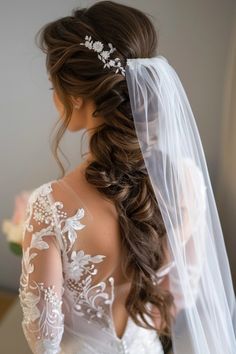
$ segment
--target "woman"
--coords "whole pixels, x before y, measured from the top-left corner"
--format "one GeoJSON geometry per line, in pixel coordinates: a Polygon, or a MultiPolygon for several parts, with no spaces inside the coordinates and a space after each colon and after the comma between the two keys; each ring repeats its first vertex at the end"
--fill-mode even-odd
{"type": "MultiPolygon", "coordinates": [[[[194,329],[214,323],[213,314],[200,324],[196,321],[197,297],[202,310],[206,303],[199,282],[205,280],[203,268],[208,264],[201,260],[206,251],[207,217],[207,201],[206,190],[209,182],[196,164],[192,156],[183,153],[183,147],[191,151],[190,142],[182,140],[180,148],[175,144],[176,132],[182,132],[173,121],[180,101],[175,99],[166,111],[166,97],[174,91],[173,81],[167,82],[173,75],[164,59],[139,61],[135,58],[154,58],[157,50],[157,34],[149,16],[136,9],[110,1],[101,1],[87,8],[73,10],[72,15],[61,18],[46,25],[40,30],[40,47],[47,55],[47,70],[53,91],[53,99],[60,116],[61,125],[57,133],[54,149],[55,156],[62,169],[62,177],[39,186],[31,195],[27,207],[24,233],[22,267],[19,292],[24,317],[22,325],[26,338],[33,353],[64,353],[68,354],[109,353],[162,353],[167,352],[172,334],[175,353],[214,353],[203,349],[220,348],[218,343],[205,343],[198,348],[195,335],[201,340],[202,334],[194,329]],[[85,129],[89,136],[89,151],[83,162],[67,175],[57,156],[58,143],[66,130],[75,131],[85,129]],[[178,330],[185,324],[185,335],[190,341],[179,340],[178,330]],[[184,268],[179,257],[181,250],[186,251],[184,268]],[[169,129],[165,129],[170,116],[172,120],[169,129]],[[174,138],[169,146],[167,133],[174,138]],[[163,177],[171,183],[161,183],[163,177]],[[174,153],[182,159],[174,160],[174,153]],[[163,91],[155,96],[161,86],[163,91]],[[156,117],[158,110],[158,130],[156,117]],[[147,120],[143,122],[145,111],[147,120]]],[[[233,335],[228,346],[224,342],[224,348],[235,349],[233,335]]]]}

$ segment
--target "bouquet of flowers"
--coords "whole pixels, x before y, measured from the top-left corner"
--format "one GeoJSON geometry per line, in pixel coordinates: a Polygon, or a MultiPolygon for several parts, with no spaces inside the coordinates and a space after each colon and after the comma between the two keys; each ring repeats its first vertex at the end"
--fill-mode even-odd
{"type": "Polygon", "coordinates": [[[10,219],[4,219],[2,223],[2,230],[3,232],[6,236],[9,243],[9,246],[12,252],[17,255],[22,255],[22,247],[23,227],[25,219],[26,208],[29,197],[32,192],[33,191],[22,191],[20,194],[16,195],[15,200],[15,205],[12,218],[10,219]]]}

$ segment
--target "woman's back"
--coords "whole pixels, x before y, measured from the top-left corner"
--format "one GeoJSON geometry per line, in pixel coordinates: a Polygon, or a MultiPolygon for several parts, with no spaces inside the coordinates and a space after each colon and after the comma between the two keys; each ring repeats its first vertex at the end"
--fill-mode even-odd
{"type": "MultiPolygon", "coordinates": [[[[125,301],[130,290],[131,280],[126,278],[122,273],[121,264],[123,255],[121,241],[120,233],[116,209],[113,203],[104,199],[104,196],[98,192],[96,188],[87,182],[84,176],[84,170],[79,168],[74,171],[59,181],[61,192],[65,194],[64,198],[74,195],[76,208],[83,208],[87,217],[87,223],[85,220],[86,216],[80,221],[87,226],[77,233],[77,238],[70,252],[70,259],[73,251],[77,253],[83,251],[85,255],[94,255],[96,258],[91,257],[89,263],[93,268],[93,272],[90,283],[89,288],[95,287],[97,293],[101,294],[97,298],[101,297],[101,306],[105,312],[104,299],[104,294],[108,294],[110,298],[114,297],[112,304],[111,313],[108,313],[109,317],[112,313],[114,327],[117,336],[122,338],[128,318],[128,314],[125,308],[125,301]],[[103,281],[105,287],[103,291],[97,291],[103,281]]],[[[88,278],[88,271],[85,271],[83,277],[80,273],[80,280],[88,278]]],[[[67,260],[69,255],[67,252],[67,260]]]]}
{"type": "Polygon", "coordinates": [[[164,353],[160,341],[155,331],[138,327],[128,315],[125,304],[131,285],[131,279],[127,279],[124,275],[121,267],[123,254],[117,214],[114,204],[107,200],[91,185],[85,179],[81,166],[61,179],[48,182],[37,188],[31,196],[27,210],[27,218],[25,226],[24,251],[22,262],[23,270],[21,278],[20,297],[24,314],[23,327],[27,339],[34,353],[60,353],[75,353],[83,354],[88,353],[164,353]]]}

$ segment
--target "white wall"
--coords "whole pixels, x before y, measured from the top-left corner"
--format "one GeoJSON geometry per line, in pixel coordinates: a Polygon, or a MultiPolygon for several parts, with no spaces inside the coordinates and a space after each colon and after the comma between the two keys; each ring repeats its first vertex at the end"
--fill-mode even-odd
{"type": "Polygon", "coordinates": [[[235,249],[236,243],[235,239],[236,231],[235,221],[236,217],[236,22],[235,20],[233,34],[231,40],[232,40],[231,49],[228,62],[225,85],[225,91],[223,109],[223,116],[221,134],[222,132],[222,141],[219,159],[216,188],[216,197],[217,199],[219,212],[221,216],[223,230],[224,230],[226,246],[228,251],[228,255],[231,261],[232,276],[233,276],[235,288],[236,288],[236,266],[235,249]]]}
{"type": "MultiPolygon", "coordinates": [[[[1,116],[0,143],[0,164],[1,168],[0,181],[0,222],[11,215],[15,195],[23,189],[30,189],[57,177],[59,173],[57,165],[50,153],[49,142],[49,134],[57,116],[53,105],[44,63],[44,56],[34,44],[34,37],[38,29],[44,24],[59,17],[68,15],[73,7],[85,4],[92,3],[92,1],[52,0],[43,1],[29,0],[22,0],[18,2],[14,1],[5,2],[0,5],[0,32],[1,54],[0,58],[1,78],[0,112],[1,116]]],[[[235,2],[231,0],[146,0],[132,0],[124,2],[150,13],[156,18],[156,24],[160,34],[159,53],[165,55],[176,69],[184,85],[190,100],[202,138],[213,186],[215,188],[216,175],[220,143],[222,117],[223,83],[225,78],[227,58],[234,15],[235,2]]],[[[3,235],[0,236],[0,287],[17,290],[20,271],[20,259],[13,255],[9,250],[3,235]]],[[[62,146],[71,162],[71,166],[65,165],[70,169],[80,162],[80,143],[81,133],[68,133],[62,146]]]]}

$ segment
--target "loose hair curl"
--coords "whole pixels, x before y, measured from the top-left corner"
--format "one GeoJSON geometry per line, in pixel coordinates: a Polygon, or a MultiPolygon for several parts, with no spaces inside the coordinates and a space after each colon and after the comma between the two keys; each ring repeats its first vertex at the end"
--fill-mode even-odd
{"type": "Polygon", "coordinates": [[[107,198],[113,201],[117,209],[123,249],[125,256],[122,261],[124,274],[132,273],[132,286],[126,301],[126,309],[136,324],[145,328],[158,330],[150,324],[145,316],[151,317],[147,304],[152,304],[157,308],[160,314],[161,322],[158,332],[160,338],[165,340],[170,337],[171,315],[170,309],[173,304],[173,297],[171,293],[152,281],[156,273],[165,262],[166,229],[150,182],[136,134],[125,77],[111,68],[103,68],[103,62],[98,59],[97,53],[79,44],[84,41],[85,35],[91,35],[93,40],[105,43],[111,42],[116,49],[115,55],[120,58],[121,64],[125,67],[126,58],[142,58],[155,56],[158,40],[156,31],[148,15],[134,8],[111,1],[100,1],[87,8],[72,9],[72,15],[60,18],[43,26],[37,34],[39,38],[39,46],[46,55],[46,65],[55,89],[59,98],[63,103],[65,116],[61,123],[54,142],[53,153],[61,169],[64,177],[65,171],[58,157],[59,143],[70,121],[73,108],[70,96],[91,99],[95,102],[96,109],[93,113],[94,118],[98,115],[104,117],[105,123],[95,128],[89,142],[89,147],[94,159],[86,168],[85,175],[88,182],[93,185],[107,198]]]}

